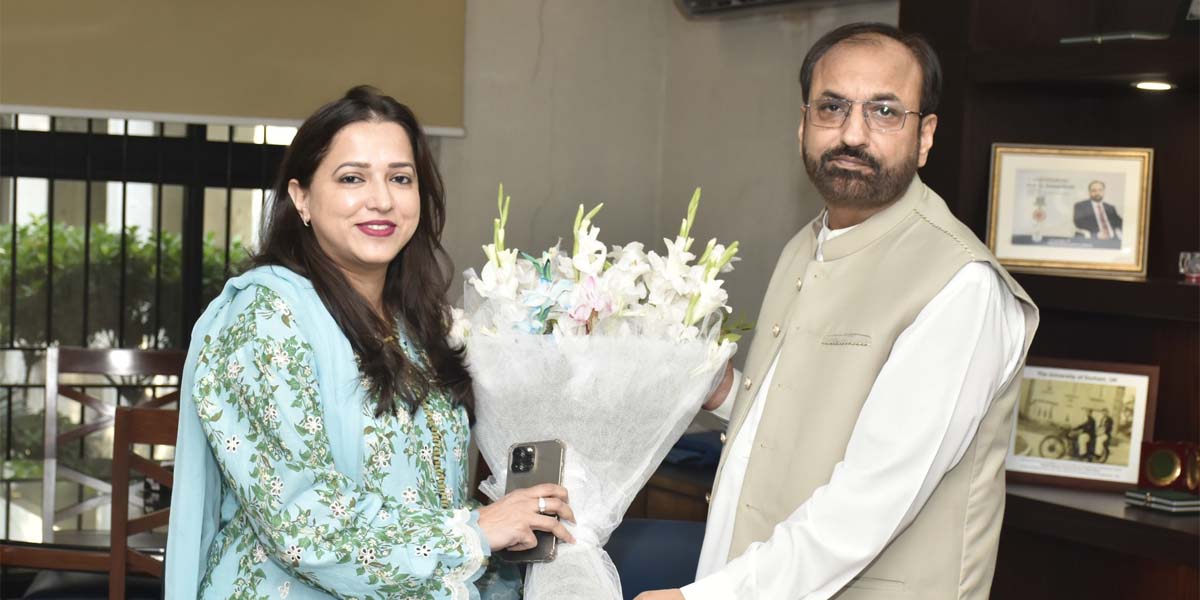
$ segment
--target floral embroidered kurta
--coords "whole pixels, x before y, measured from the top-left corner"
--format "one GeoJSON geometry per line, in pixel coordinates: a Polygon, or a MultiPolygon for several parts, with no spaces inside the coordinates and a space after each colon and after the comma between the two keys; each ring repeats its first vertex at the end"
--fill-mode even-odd
{"type": "MultiPolygon", "coordinates": [[[[234,297],[231,316],[219,331],[209,331],[196,362],[192,393],[203,431],[222,475],[220,527],[209,549],[200,591],[201,598],[479,598],[474,582],[483,574],[488,547],[469,503],[466,453],[470,434],[465,408],[453,407],[442,393],[432,394],[415,414],[374,416],[375,401],[359,386],[362,414],[360,483],[336,469],[316,383],[313,344],[285,301],[268,287],[250,286],[234,297]]],[[[489,574],[498,597],[512,597],[512,583],[489,574]]]]}

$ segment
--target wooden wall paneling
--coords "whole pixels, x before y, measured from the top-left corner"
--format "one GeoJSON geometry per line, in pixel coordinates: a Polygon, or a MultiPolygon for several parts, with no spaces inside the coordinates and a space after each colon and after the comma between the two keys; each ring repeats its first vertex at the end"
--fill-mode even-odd
{"type": "Polygon", "coordinates": [[[1056,46],[1061,38],[1130,31],[1170,33],[1185,7],[1182,0],[1141,0],[1137,2],[1114,2],[1110,0],[1007,0],[1000,2],[989,0],[975,0],[971,28],[972,47],[978,50],[997,49],[1010,49],[1056,46]]]}
{"type": "Polygon", "coordinates": [[[1009,82],[1027,84],[1038,82],[1104,82],[1118,85],[1146,79],[1166,79],[1195,88],[1196,76],[1196,43],[1194,39],[1182,37],[1156,41],[1122,41],[1099,44],[1073,45],[1060,45],[1048,48],[1017,48],[984,50],[971,53],[969,78],[978,83],[998,83],[1009,82]]]}
{"type": "Polygon", "coordinates": [[[919,32],[926,37],[937,53],[942,64],[944,88],[937,111],[938,123],[933,146],[926,165],[920,171],[921,179],[946,200],[952,210],[959,215],[958,206],[962,195],[959,191],[961,176],[958,156],[964,144],[967,85],[966,73],[968,57],[968,29],[962,25],[969,22],[972,2],[918,2],[906,1],[900,3],[899,21],[902,28],[907,24],[921,24],[917,27],[908,26],[910,30],[919,32]]]}
{"type": "Polygon", "coordinates": [[[1123,599],[1192,599],[1200,597],[1200,574],[1197,569],[1174,563],[1150,560],[1021,530],[1007,527],[1002,531],[996,572],[992,584],[991,597],[1000,600],[1061,600],[1065,598],[1123,599]]]}

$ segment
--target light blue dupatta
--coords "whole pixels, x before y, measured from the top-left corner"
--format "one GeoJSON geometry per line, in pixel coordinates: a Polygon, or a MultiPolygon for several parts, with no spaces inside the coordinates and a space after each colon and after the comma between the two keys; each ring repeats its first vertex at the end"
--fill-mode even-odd
{"type": "Polygon", "coordinates": [[[179,406],[180,414],[166,560],[165,589],[167,599],[196,599],[206,567],[209,549],[219,526],[222,495],[221,476],[201,425],[191,393],[197,357],[207,338],[214,337],[237,316],[231,308],[233,299],[246,288],[257,285],[271,289],[288,304],[312,348],[324,419],[336,468],[355,481],[360,483],[362,416],[358,369],[351,346],[317,295],[309,280],[283,267],[258,267],[228,281],[222,292],[207,308],[195,325],[181,382],[179,406]]]}

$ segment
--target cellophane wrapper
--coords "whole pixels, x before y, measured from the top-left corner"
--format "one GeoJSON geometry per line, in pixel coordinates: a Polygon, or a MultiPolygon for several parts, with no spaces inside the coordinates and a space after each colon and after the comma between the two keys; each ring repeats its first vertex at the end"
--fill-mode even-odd
{"type": "Polygon", "coordinates": [[[707,339],[680,341],[656,334],[567,336],[508,333],[469,336],[466,340],[467,359],[474,382],[477,418],[473,436],[493,474],[479,489],[495,501],[504,494],[510,445],[556,438],[565,444],[564,484],[577,522],[565,524],[577,540],[575,544],[559,543],[555,561],[532,564],[526,574],[525,597],[532,600],[590,599],[615,600],[622,598],[619,576],[603,547],[621,521],[625,511],[690,423],[736,349],[734,343],[716,344],[717,325],[707,339]]]}

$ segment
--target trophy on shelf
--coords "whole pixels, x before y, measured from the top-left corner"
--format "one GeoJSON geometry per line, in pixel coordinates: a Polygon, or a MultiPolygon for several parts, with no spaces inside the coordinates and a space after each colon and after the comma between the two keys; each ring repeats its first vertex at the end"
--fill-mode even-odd
{"type": "Polygon", "coordinates": [[[1194,514],[1200,512],[1200,446],[1191,442],[1143,441],[1139,474],[1138,488],[1125,492],[1126,502],[1132,505],[1170,513],[1194,514]]]}
{"type": "Polygon", "coordinates": [[[1194,285],[1200,284],[1200,252],[1181,252],[1179,262],[1179,272],[1184,275],[1185,282],[1194,285]]]}

